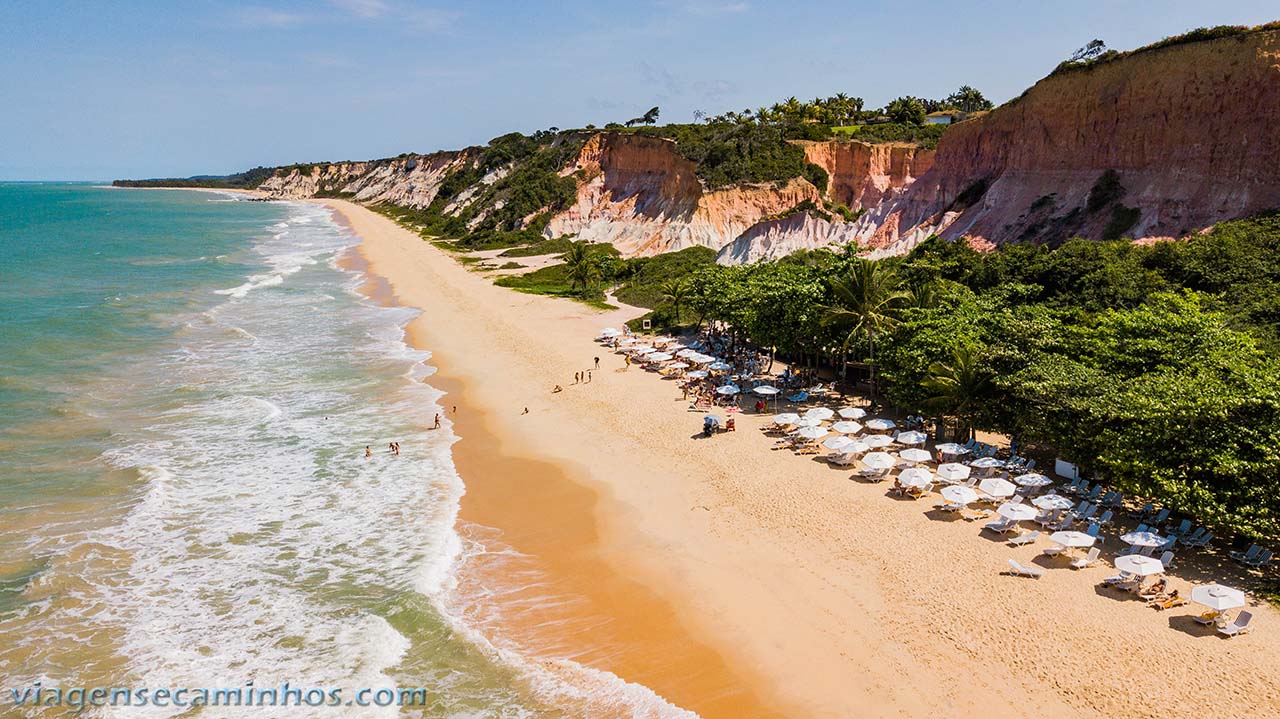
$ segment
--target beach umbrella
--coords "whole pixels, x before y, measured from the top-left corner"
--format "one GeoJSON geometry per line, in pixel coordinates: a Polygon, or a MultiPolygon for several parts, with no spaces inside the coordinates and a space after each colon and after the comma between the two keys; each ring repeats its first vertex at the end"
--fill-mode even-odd
{"type": "Polygon", "coordinates": [[[700,379],[705,378],[709,376],[709,372],[702,370],[696,370],[686,373],[686,377],[700,379]]]}
{"type": "Polygon", "coordinates": [[[909,487],[927,488],[936,478],[929,470],[921,468],[909,468],[901,472],[898,477],[898,481],[904,486],[909,487]]]}
{"type": "Polygon", "coordinates": [[[867,421],[865,424],[868,429],[879,431],[888,431],[893,429],[896,427],[896,423],[889,419],[877,418],[867,421]]]}
{"type": "Polygon", "coordinates": [[[704,417],[704,423],[708,423],[716,426],[720,425],[722,420],[720,416],[715,414],[705,414],[704,417]]]}
{"type": "Polygon", "coordinates": [[[1218,613],[1246,605],[1246,597],[1242,591],[1218,584],[1193,587],[1191,594],[1192,601],[1206,606],[1218,613]]]}
{"type": "Polygon", "coordinates": [[[857,444],[856,440],[843,436],[834,436],[823,442],[823,447],[829,449],[841,452],[847,452],[851,446],[857,444]]]}
{"type": "Polygon", "coordinates": [[[970,451],[960,444],[952,443],[944,443],[936,445],[936,449],[940,452],[946,455],[960,455],[968,453],[970,451]]]}
{"type": "Polygon", "coordinates": [[[997,509],[997,514],[1003,517],[1016,521],[1025,521],[1033,519],[1037,516],[1038,512],[1035,508],[1021,503],[1005,502],[997,509]]]}
{"type": "Polygon", "coordinates": [[[1063,546],[1072,548],[1092,546],[1096,542],[1096,537],[1082,532],[1070,530],[1066,530],[1056,532],[1050,535],[1050,540],[1063,546]]]}
{"type": "Polygon", "coordinates": [[[926,450],[918,448],[908,448],[899,452],[899,457],[904,460],[915,463],[920,463],[927,462],[932,460],[932,455],[926,450]]]}
{"type": "Polygon", "coordinates": [[[693,349],[689,348],[685,348],[676,352],[676,356],[683,358],[689,358],[694,357],[699,355],[700,353],[693,349]]]}
{"type": "Polygon", "coordinates": [[[790,425],[795,424],[801,420],[800,416],[795,413],[783,413],[774,416],[773,420],[775,425],[790,425]]]}
{"type": "Polygon", "coordinates": [[[697,354],[686,358],[694,363],[700,365],[710,363],[715,361],[715,358],[701,353],[697,354]]]}
{"type": "Polygon", "coordinates": [[[740,389],[737,385],[731,384],[726,384],[715,388],[715,393],[722,395],[731,395],[739,393],[740,389]]]}
{"type": "Polygon", "coordinates": [[[893,443],[891,438],[885,435],[869,435],[863,438],[863,441],[871,447],[880,448],[887,447],[893,443]]]}
{"type": "Polygon", "coordinates": [[[965,486],[949,486],[943,488],[941,491],[942,496],[949,501],[954,503],[963,505],[972,503],[978,499],[976,491],[969,487],[965,486]]]}
{"type": "Polygon", "coordinates": [[[843,434],[856,434],[862,430],[862,425],[856,422],[847,420],[835,422],[832,426],[832,429],[843,434]]]}
{"type": "Polygon", "coordinates": [[[899,434],[896,440],[898,443],[908,445],[922,444],[926,442],[927,437],[924,433],[916,431],[907,431],[899,434]]]}
{"type": "Polygon", "coordinates": [[[1031,500],[1031,504],[1046,510],[1063,510],[1070,509],[1076,503],[1072,500],[1056,494],[1046,494],[1031,500]]]}
{"type": "Polygon", "coordinates": [[[615,328],[608,327],[601,330],[598,337],[603,338],[610,338],[618,336],[621,332],[615,328]]]}
{"type": "Polygon", "coordinates": [[[842,451],[843,454],[862,454],[867,452],[872,448],[868,447],[863,441],[845,437],[853,442],[842,451]]]}
{"type": "Polygon", "coordinates": [[[993,457],[983,457],[970,462],[970,466],[976,468],[983,468],[983,469],[1000,467],[1003,466],[1004,462],[993,457]]]}
{"type": "Polygon", "coordinates": [[[1116,558],[1113,563],[1117,570],[1142,577],[1163,573],[1165,569],[1164,564],[1157,558],[1139,555],[1124,555],[1116,558]]]}
{"type": "Polygon", "coordinates": [[[834,411],[828,408],[822,407],[817,407],[809,409],[805,412],[804,416],[810,418],[815,418],[821,420],[826,420],[831,419],[834,415],[834,411]]]}
{"type": "Polygon", "coordinates": [[[937,471],[938,476],[944,480],[949,481],[959,481],[968,478],[970,474],[970,470],[967,466],[956,463],[945,463],[938,466],[937,471]]]}
{"type": "Polygon", "coordinates": [[[1143,531],[1139,532],[1132,532],[1121,536],[1120,539],[1130,545],[1141,547],[1154,547],[1161,546],[1166,543],[1166,539],[1155,533],[1148,531],[1143,531]]]}
{"type": "Polygon", "coordinates": [[[818,427],[822,425],[822,420],[808,417],[801,417],[795,424],[804,427],[818,427]]]}
{"type": "Polygon", "coordinates": [[[892,455],[884,452],[872,452],[862,457],[862,463],[869,468],[876,469],[888,469],[894,467],[897,461],[892,455]]]}
{"type": "Polygon", "coordinates": [[[718,360],[711,363],[708,367],[708,369],[718,372],[722,372],[731,370],[732,366],[724,362],[718,360]]]}
{"type": "Polygon", "coordinates": [[[774,396],[782,392],[779,389],[770,385],[762,385],[752,389],[752,392],[762,396],[774,396]]]}
{"type": "Polygon", "coordinates": [[[792,434],[807,439],[815,440],[820,438],[826,436],[827,432],[825,429],[818,427],[801,427],[792,434]]]}
{"type": "Polygon", "coordinates": [[[674,356],[670,354],[662,352],[653,352],[645,356],[646,361],[661,362],[665,362],[674,359],[674,356]]]}
{"type": "Polygon", "coordinates": [[[685,369],[691,366],[687,363],[683,362],[675,362],[668,365],[667,366],[668,369],[685,369]]]}
{"type": "Polygon", "coordinates": [[[1044,474],[1034,473],[1027,473],[1015,477],[1013,481],[1020,486],[1037,488],[1047,486],[1053,483],[1053,480],[1044,474]]]}
{"type": "Polygon", "coordinates": [[[638,345],[627,348],[627,351],[633,352],[639,354],[647,353],[656,351],[653,347],[646,345],[638,345]]]}
{"type": "Polygon", "coordinates": [[[1016,490],[1016,486],[1007,480],[996,477],[990,477],[981,480],[978,486],[979,490],[993,497],[1007,497],[1013,495],[1016,490]]]}
{"type": "Polygon", "coordinates": [[[850,407],[839,409],[838,414],[843,418],[853,420],[861,419],[867,415],[865,409],[850,407]]]}

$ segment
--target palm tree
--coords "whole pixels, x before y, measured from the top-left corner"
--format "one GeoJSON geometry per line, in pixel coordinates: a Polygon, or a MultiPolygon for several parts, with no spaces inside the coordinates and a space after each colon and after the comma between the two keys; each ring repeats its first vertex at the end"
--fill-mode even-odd
{"type": "Polygon", "coordinates": [[[660,288],[663,296],[663,299],[671,304],[675,313],[676,323],[679,324],[681,320],[681,308],[689,294],[690,287],[687,281],[681,280],[668,280],[662,284],[660,288]]]}
{"type": "Polygon", "coordinates": [[[597,257],[590,251],[586,242],[580,241],[571,243],[568,251],[563,255],[572,289],[577,290],[590,288],[601,275],[600,264],[597,257]]]}
{"type": "Polygon", "coordinates": [[[841,351],[847,351],[848,347],[864,336],[868,342],[873,397],[876,391],[875,366],[875,337],[896,325],[899,312],[907,302],[909,294],[901,288],[901,281],[895,272],[885,263],[857,258],[846,276],[834,278],[828,282],[838,304],[825,307],[821,322],[822,326],[834,326],[847,332],[841,351]]]}
{"type": "Polygon", "coordinates": [[[983,403],[989,399],[994,385],[992,375],[981,363],[981,356],[970,347],[961,345],[955,348],[951,362],[935,362],[930,365],[927,376],[921,381],[921,386],[933,395],[925,401],[925,406],[940,413],[956,417],[959,421],[958,430],[961,439],[969,439],[972,433],[974,422],[980,411],[983,403]]]}

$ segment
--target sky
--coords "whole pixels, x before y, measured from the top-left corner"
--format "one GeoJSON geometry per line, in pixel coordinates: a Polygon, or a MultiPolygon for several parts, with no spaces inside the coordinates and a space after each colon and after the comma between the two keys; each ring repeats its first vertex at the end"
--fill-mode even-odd
{"type": "Polygon", "coordinates": [[[506,132],[624,121],[657,104],[663,122],[689,122],[697,109],[710,114],[844,92],[877,107],[900,95],[940,98],[969,83],[997,103],[1015,97],[1090,39],[1101,38],[1113,49],[1129,49],[1200,26],[1262,23],[1280,19],[1276,0],[1019,0],[976,2],[917,0],[889,2],[834,1],[695,0],[424,2],[409,0],[338,0],[233,2],[229,0],[119,1],[0,0],[0,180],[104,179],[229,173],[260,165],[373,158],[475,145],[506,132]]]}

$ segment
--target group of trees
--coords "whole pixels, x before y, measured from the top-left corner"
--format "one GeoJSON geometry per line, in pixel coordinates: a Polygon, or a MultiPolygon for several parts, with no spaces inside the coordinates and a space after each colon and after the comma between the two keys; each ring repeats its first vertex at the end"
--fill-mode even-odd
{"type": "Polygon", "coordinates": [[[930,112],[954,110],[972,112],[992,109],[993,105],[977,89],[965,84],[955,92],[940,101],[906,96],[895,99],[881,109],[864,110],[865,100],[842,93],[826,98],[816,98],[807,102],[792,97],[768,107],[731,111],[714,116],[698,111],[694,112],[695,119],[710,124],[730,124],[753,123],[763,125],[794,126],[808,124],[827,126],[846,126],[875,121],[881,117],[888,117],[891,122],[920,125],[925,122],[925,116],[930,112]]]}
{"type": "Polygon", "coordinates": [[[905,257],[872,262],[845,251],[804,251],[775,262],[730,268],[708,264],[692,268],[687,279],[672,276],[657,298],[657,318],[707,322],[730,336],[775,351],[793,363],[857,369],[870,379],[873,396],[907,410],[945,418],[962,437],[976,427],[1010,434],[1021,443],[1066,457],[1122,489],[1156,499],[1221,527],[1256,537],[1280,538],[1280,364],[1280,214],[1223,224],[1212,233],[1184,242],[1139,247],[1126,242],[1072,241],[1057,249],[1020,245],[985,254],[934,238],[905,257]]]}

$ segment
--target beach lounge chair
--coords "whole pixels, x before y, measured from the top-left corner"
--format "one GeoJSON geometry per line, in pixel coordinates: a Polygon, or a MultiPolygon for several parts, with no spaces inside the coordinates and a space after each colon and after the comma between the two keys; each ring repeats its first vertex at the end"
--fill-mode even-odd
{"type": "Polygon", "coordinates": [[[1096,523],[1101,526],[1108,526],[1112,523],[1114,515],[1114,511],[1108,508],[1096,521],[1096,523]]]}
{"type": "Polygon", "coordinates": [[[1197,623],[1206,626],[1214,625],[1222,617],[1222,613],[1215,610],[1210,610],[1192,618],[1197,623]]]}
{"type": "Polygon", "coordinates": [[[1062,493],[1075,495],[1087,488],[1088,482],[1076,477],[1071,480],[1070,483],[1062,488],[1062,493]]]}
{"type": "Polygon", "coordinates": [[[1247,633],[1252,616],[1251,612],[1247,611],[1241,611],[1231,623],[1219,627],[1218,632],[1224,636],[1233,637],[1238,635],[1247,633]]]}
{"type": "Polygon", "coordinates": [[[1244,563],[1248,566],[1256,568],[1263,566],[1271,560],[1273,556],[1273,550],[1263,550],[1251,560],[1244,563]]]}
{"type": "Polygon", "coordinates": [[[1031,532],[1022,534],[1009,539],[1008,544],[1015,546],[1023,546],[1033,544],[1041,535],[1039,529],[1031,532]]]}
{"type": "Polygon", "coordinates": [[[1232,559],[1246,564],[1255,559],[1261,550],[1260,546],[1254,543],[1247,551],[1243,553],[1235,551],[1230,551],[1229,555],[1232,559]]]}
{"type": "Polygon", "coordinates": [[[993,514],[990,510],[977,510],[975,511],[962,511],[961,514],[962,519],[969,522],[985,520],[990,518],[993,514]]]}
{"type": "Polygon", "coordinates": [[[1083,569],[1088,567],[1097,562],[1100,556],[1101,550],[1097,547],[1092,547],[1084,557],[1074,559],[1071,563],[1072,568],[1077,569],[1083,569]]]}
{"type": "Polygon", "coordinates": [[[1160,560],[1166,569],[1170,568],[1173,563],[1175,555],[1174,551],[1164,551],[1160,557],[1160,560]]]}
{"type": "Polygon", "coordinates": [[[1206,527],[1200,526],[1185,536],[1181,540],[1185,546],[1195,546],[1195,544],[1206,531],[1206,527]]]}
{"type": "Polygon", "coordinates": [[[1055,531],[1062,531],[1070,529],[1075,523],[1074,517],[1066,515],[1059,521],[1049,527],[1051,529],[1055,531]]]}
{"type": "Polygon", "coordinates": [[[1034,521],[1044,527],[1055,524],[1061,520],[1062,516],[1062,510],[1046,510],[1037,516],[1034,521]]]}
{"type": "Polygon", "coordinates": [[[1005,534],[1017,528],[1017,521],[1006,518],[1002,518],[985,524],[983,528],[999,534],[1005,534]]]}
{"type": "Polygon", "coordinates": [[[1038,568],[1025,566],[1014,559],[1008,559],[1009,568],[1008,573],[1018,576],[1033,578],[1038,579],[1044,575],[1044,571],[1038,568]]]}
{"type": "Polygon", "coordinates": [[[1054,542],[1049,546],[1042,550],[1042,555],[1053,557],[1059,556],[1067,550],[1066,546],[1054,542]]]}
{"type": "Polygon", "coordinates": [[[1165,527],[1165,533],[1174,537],[1181,537],[1189,532],[1192,524],[1190,519],[1184,519],[1177,525],[1169,525],[1165,527]]]}
{"type": "Polygon", "coordinates": [[[1098,510],[1098,505],[1085,505],[1084,509],[1076,513],[1076,518],[1080,521],[1087,521],[1093,518],[1098,510]]]}
{"type": "Polygon", "coordinates": [[[871,482],[878,482],[882,481],[887,477],[889,470],[885,469],[866,468],[857,472],[855,476],[871,482]]]}
{"type": "Polygon", "coordinates": [[[945,501],[934,505],[935,510],[947,512],[956,512],[964,509],[965,505],[958,503],[947,501],[945,501]]]}
{"type": "Polygon", "coordinates": [[[1029,472],[1035,468],[1036,464],[1036,459],[1031,459],[1027,461],[1027,462],[1023,468],[1022,468],[1024,472],[1029,472]]]}
{"type": "Polygon", "coordinates": [[[1212,540],[1214,536],[1213,532],[1207,531],[1202,531],[1196,536],[1182,540],[1183,546],[1193,548],[1202,548],[1207,547],[1212,540]]]}
{"type": "Polygon", "coordinates": [[[1182,596],[1166,596],[1153,599],[1149,604],[1158,611],[1166,610],[1189,604],[1189,599],[1182,596]]]}
{"type": "Polygon", "coordinates": [[[839,466],[849,466],[854,464],[857,460],[855,456],[851,453],[837,453],[829,456],[828,461],[833,464],[839,466]]]}
{"type": "Polygon", "coordinates": [[[809,393],[801,391],[793,395],[787,397],[786,399],[791,402],[796,403],[803,403],[809,399],[809,393]]]}
{"type": "Polygon", "coordinates": [[[1095,522],[1090,524],[1086,530],[1086,534],[1095,538],[1096,543],[1100,544],[1104,542],[1105,540],[1101,533],[1101,526],[1099,523],[1095,522]]]}
{"type": "Polygon", "coordinates": [[[1095,485],[1091,491],[1083,497],[1083,500],[1089,502],[1096,502],[1099,498],[1103,490],[1101,483],[1095,485]]]}
{"type": "Polygon", "coordinates": [[[1158,527],[1166,521],[1170,514],[1170,510],[1166,508],[1160,510],[1150,523],[1154,527],[1158,527]]]}
{"type": "Polygon", "coordinates": [[[1145,519],[1154,512],[1154,506],[1152,502],[1147,501],[1140,510],[1135,511],[1128,513],[1129,518],[1141,519],[1145,519]]]}

